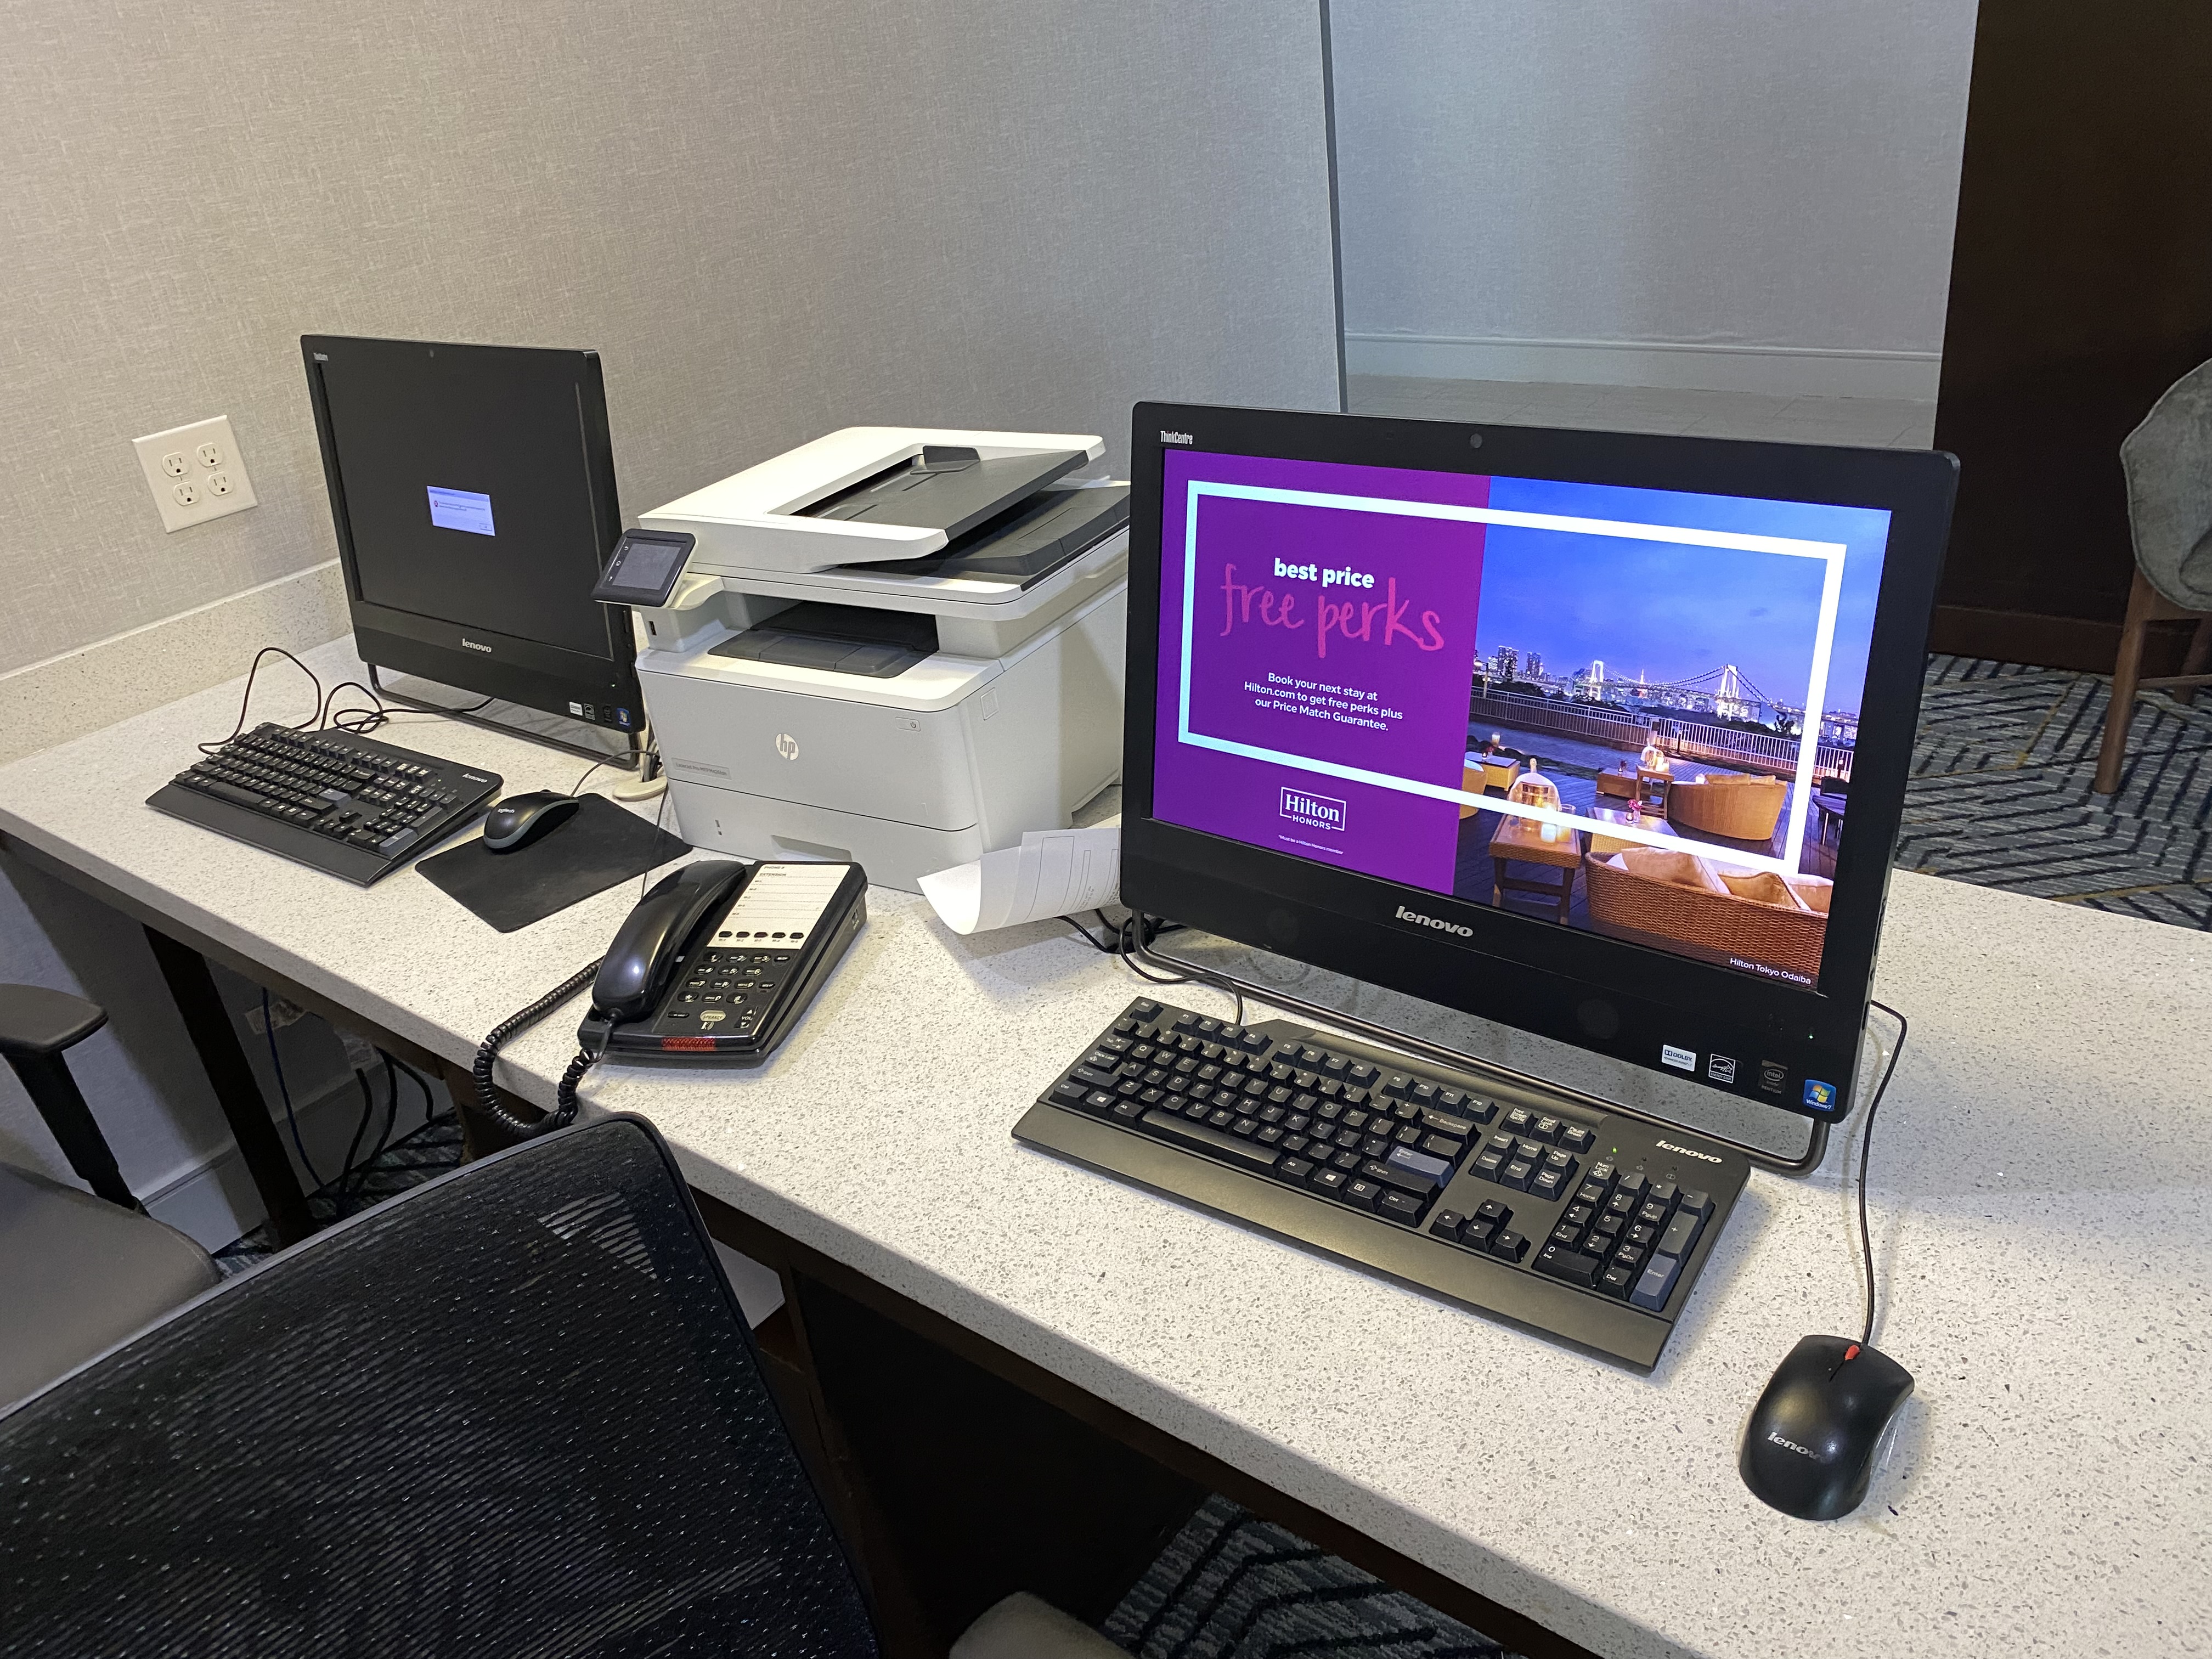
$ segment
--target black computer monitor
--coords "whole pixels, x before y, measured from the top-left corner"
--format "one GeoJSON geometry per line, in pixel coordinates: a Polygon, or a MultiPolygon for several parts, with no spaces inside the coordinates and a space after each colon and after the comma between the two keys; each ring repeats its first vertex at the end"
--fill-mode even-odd
{"type": "Polygon", "coordinates": [[[1956,464],[1947,455],[1146,404],[1135,409],[1121,898],[1132,907],[1724,1091],[1826,1120],[1848,1109],[1917,717],[1927,627],[1948,528],[1956,464]]]}
{"type": "Polygon", "coordinates": [[[592,351],[303,336],[301,343],[358,651],[366,664],[614,730],[635,732],[642,724],[629,612],[591,597],[622,528],[599,361],[592,351]]]}

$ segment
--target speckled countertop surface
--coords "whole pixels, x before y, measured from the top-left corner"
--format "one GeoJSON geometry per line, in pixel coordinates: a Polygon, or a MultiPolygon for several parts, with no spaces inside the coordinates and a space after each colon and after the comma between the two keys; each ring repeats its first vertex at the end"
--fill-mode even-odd
{"type": "MultiPolygon", "coordinates": [[[[763,1068],[690,1075],[605,1066],[586,1085],[588,1102],[649,1115],[678,1149],[695,1183],[1091,1390],[1605,1655],[2081,1656],[2212,1652],[2212,1411],[2203,1393],[2212,1333],[2212,936],[1902,874],[1893,883],[1878,992],[1914,1022],[1876,1141],[1872,1206],[1884,1301],[1881,1344],[1919,1378],[1893,1455],[1856,1516],[1823,1527],[1782,1517],[1750,1498],[1733,1469],[1741,1419],[1776,1362],[1807,1332],[1855,1332],[1860,1304],[1844,1154],[1808,1182],[1755,1174],[1656,1374],[1644,1379],[1016,1146],[1006,1133],[1030,1098],[1138,990],[1129,975],[1052,925],[961,940],[910,896],[874,890],[868,927],[799,1030],[763,1068]]],[[[237,707],[234,683],[0,769],[0,828],[462,1062],[486,1029],[604,949],[635,889],[611,892],[514,935],[497,935],[407,870],[365,891],[215,837],[140,805],[237,707]]],[[[416,720],[386,737],[506,773],[509,788],[572,786],[580,762],[455,723],[416,720]]],[[[514,1044],[502,1072],[520,1093],[549,1103],[580,1009],[562,1011],[514,1044]]],[[[306,700],[265,674],[273,715],[306,700]]],[[[1181,999],[1212,1012],[1226,999],[1193,987],[1181,999]]],[[[313,654],[320,671],[350,662],[336,645],[313,654]]]]}

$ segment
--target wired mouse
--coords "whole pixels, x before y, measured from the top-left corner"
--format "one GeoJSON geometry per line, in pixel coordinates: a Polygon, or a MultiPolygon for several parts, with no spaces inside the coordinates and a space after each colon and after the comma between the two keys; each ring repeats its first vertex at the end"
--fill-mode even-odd
{"type": "Polygon", "coordinates": [[[546,790],[505,797],[486,817],[483,840],[485,849],[495,853],[514,852],[534,843],[574,816],[582,805],[580,799],[546,790]]]}
{"type": "Polygon", "coordinates": [[[1784,1513],[1810,1520],[1836,1519],[1854,1510],[1866,1498],[1878,1445],[1913,1387],[1912,1375],[1881,1352],[1842,1336],[1811,1335],[1802,1338],[1778,1369],[1749,1416],[1739,1458],[1740,1474],[1754,1496],[1784,1513]]]}

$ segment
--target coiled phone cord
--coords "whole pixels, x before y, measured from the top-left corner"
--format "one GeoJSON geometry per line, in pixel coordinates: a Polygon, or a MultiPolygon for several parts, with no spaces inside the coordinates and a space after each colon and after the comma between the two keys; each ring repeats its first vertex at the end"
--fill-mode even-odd
{"type": "Polygon", "coordinates": [[[503,1106],[493,1081],[493,1069],[498,1053],[507,1042],[592,982],[601,963],[596,959],[528,1006],[501,1022],[485,1037],[476,1053],[472,1068],[477,1104],[483,1112],[516,1135],[531,1139],[573,1122],[578,1110],[577,1085],[598,1057],[579,1051],[556,1086],[556,1110],[533,1121],[520,1118],[503,1106]]]}

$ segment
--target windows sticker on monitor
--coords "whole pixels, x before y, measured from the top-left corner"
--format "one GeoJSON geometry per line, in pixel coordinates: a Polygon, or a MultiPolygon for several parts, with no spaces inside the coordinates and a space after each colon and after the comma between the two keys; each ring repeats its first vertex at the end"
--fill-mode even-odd
{"type": "Polygon", "coordinates": [[[1846,1107],[1917,708],[1924,639],[1955,471],[1948,456],[1294,414],[1142,404],[1135,411],[1131,636],[1123,895],[1127,903],[1452,1006],[1815,1117],[1846,1107]]]}

